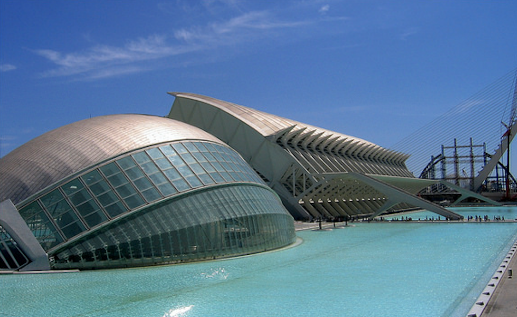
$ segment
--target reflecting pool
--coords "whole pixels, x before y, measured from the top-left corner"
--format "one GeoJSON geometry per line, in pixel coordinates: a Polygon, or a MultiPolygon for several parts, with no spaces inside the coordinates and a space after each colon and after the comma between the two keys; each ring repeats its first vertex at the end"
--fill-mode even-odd
{"type": "MultiPolygon", "coordinates": [[[[0,316],[272,316],[465,316],[501,262],[510,246],[517,238],[517,223],[485,222],[452,223],[391,221],[387,222],[353,223],[349,227],[323,231],[301,231],[296,234],[303,240],[300,245],[279,251],[228,260],[180,265],[56,274],[21,274],[0,276],[0,316]]],[[[505,219],[517,219],[517,208],[493,208],[453,209],[465,215],[505,215],[505,219]]]]}

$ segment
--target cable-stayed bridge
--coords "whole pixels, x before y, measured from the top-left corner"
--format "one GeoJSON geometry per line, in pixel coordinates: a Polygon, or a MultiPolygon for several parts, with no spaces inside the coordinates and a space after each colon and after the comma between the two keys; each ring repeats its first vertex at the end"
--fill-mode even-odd
{"type": "MultiPolygon", "coordinates": [[[[394,145],[391,149],[411,155],[406,162],[407,167],[416,177],[432,179],[439,179],[455,186],[482,194],[496,200],[511,200],[515,198],[516,184],[515,180],[511,174],[509,166],[511,162],[509,147],[517,131],[517,68],[487,87],[394,145]]],[[[450,199],[452,193],[458,194],[457,191],[443,185],[435,185],[420,194],[432,200],[450,199]]]]}

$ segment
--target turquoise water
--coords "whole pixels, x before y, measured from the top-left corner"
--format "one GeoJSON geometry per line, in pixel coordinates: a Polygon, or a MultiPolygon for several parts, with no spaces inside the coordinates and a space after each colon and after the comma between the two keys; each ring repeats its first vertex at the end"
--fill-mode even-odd
{"type": "MultiPolygon", "coordinates": [[[[459,213],[465,217],[466,220],[470,215],[474,220],[469,221],[475,221],[476,216],[483,218],[486,214],[492,222],[495,217],[499,219],[510,220],[517,220],[517,207],[511,206],[505,206],[503,207],[471,207],[451,208],[447,208],[453,211],[459,213]]],[[[431,221],[431,219],[438,220],[436,219],[444,220],[445,218],[434,213],[427,211],[420,212],[415,212],[398,216],[384,217],[384,219],[389,220],[402,220],[411,217],[415,221],[419,220],[424,221],[426,220],[431,221]]]]}
{"type": "MultiPolygon", "coordinates": [[[[301,245],[280,251],[235,259],[182,265],[58,274],[0,275],[0,316],[272,316],[465,316],[506,254],[507,250],[517,237],[517,223],[436,223],[416,222],[387,222],[355,223],[349,227],[327,231],[304,231],[296,233],[304,241],[301,245]]],[[[505,214],[506,219],[517,218],[517,208],[456,209],[483,215],[505,214]]]]}

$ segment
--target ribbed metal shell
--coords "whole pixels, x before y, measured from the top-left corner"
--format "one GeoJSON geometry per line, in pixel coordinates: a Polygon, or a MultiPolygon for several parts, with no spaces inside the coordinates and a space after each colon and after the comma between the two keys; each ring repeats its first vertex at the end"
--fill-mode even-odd
{"type": "Polygon", "coordinates": [[[259,132],[264,136],[269,136],[294,125],[302,125],[307,126],[307,125],[288,119],[236,104],[206,96],[190,93],[170,92],[168,93],[176,97],[181,97],[208,103],[216,107],[221,109],[244,122],[259,132]]]}
{"type": "Polygon", "coordinates": [[[204,140],[222,143],[217,138],[197,128],[182,122],[162,117],[132,114],[122,114],[96,117],[76,122],[56,129],[46,133],[26,143],[0,159],[0,202],[10,198],[15,205],[48,186],[68,176],[78,172],[98,163],[132,150],[160,143],[181,140],[204,140]]]}
{"type": "MultiPolygon", "coordinates": [[[[346,154],[355,157],[364,161],[374,161],[381,163],[404,166],[404,176],[411,176],[411,174],[406,168],[404,163],[410,155],[389,150],[366,140],[303,123],[232,103],[201,95],[191,93],[175,92],[168,93],[178,98],[184,98],[198,101],[206,103],[218,108],[237,118],[260,133],[265,137],[269,137],[273,140],[281,139],[285,143],[300,143],[305,150],[321,151],[324,150],[330,153],[332,149],[335,153],[346,154]]],[[[367,172],[374,173],[372,170],[367,172]]]]}

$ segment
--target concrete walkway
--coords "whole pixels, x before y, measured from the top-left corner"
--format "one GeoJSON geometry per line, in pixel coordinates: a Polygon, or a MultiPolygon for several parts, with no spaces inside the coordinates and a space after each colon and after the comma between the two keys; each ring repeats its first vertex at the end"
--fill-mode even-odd
{"type": "Polygon", "coordinates": [[[514,254],[508,263],[504,263],[501,265],[507,265],[507,269],[497,286],[492,296],[488,302],[481,316],[484,317],[513,317],[517,316],[517,255],[515,254],[517,249],[517,240],[512,247],[509,254],[514,254]],[[510,277],[510,269],[512,272],[512,277],[510,277]]]}

